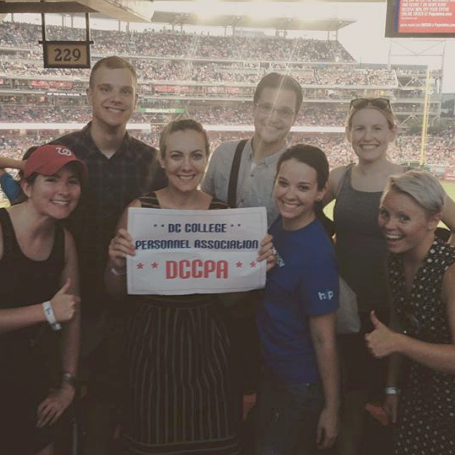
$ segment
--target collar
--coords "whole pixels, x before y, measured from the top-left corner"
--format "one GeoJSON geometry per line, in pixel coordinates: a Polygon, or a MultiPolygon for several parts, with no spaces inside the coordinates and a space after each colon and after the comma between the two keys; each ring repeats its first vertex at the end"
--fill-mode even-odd
{"type": "MultiPolygon", "coordinates": [[[[273,154],[264,158],[261,162],[256,164],[262,164],[262,163],[266,165],[272,164],[277,162],[281,155],[287,150],[289,146],[289,141],[288,143],[287,139],[283,147],[279,150],[273,154]]],[[[248,158],[252,163],[253,161],[253,137],[251,137],[248,141],[246,145],[248,147],[247,149],[249,153],[248,158]]]]}
{"type": "MultiPolygon", "coordinates": [[[[100,154],[104,156],[94,141],[91,133],[92,121],[90,121],[81,131],[85,141],[91,145],[88,147],[87,154],[89,156],[97,154],[100,154]]],[[[118,155],[122,154],[129,158],[134,157],[133,147],[130,145],[131,141],[131,137],[127,130],[119,147],[116,152],[111,158],[118,155]]]]}

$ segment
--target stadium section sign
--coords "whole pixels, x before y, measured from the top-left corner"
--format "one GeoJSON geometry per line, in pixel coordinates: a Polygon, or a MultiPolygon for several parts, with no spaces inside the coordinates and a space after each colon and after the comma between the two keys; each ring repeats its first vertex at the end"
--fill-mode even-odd
{"type": "Polygon", "coordinates": [[[266,262],[257,263],[257,259],[260,243],[267,231],[267,220],[265,207],[222,210],[177,210],[138,208],[129,208],[128,229],[133,238],[136,255],[127,257],[127,278],[128,294],[150,294],[173,295],[237,292],[261,288],[265,286],[266,262]]]}
{"type": "Polygon", "coordinates": [[[86,41],[44,41],[43,43],[44,55],[44,68],[90,68],[90,43],[86,41]]]}

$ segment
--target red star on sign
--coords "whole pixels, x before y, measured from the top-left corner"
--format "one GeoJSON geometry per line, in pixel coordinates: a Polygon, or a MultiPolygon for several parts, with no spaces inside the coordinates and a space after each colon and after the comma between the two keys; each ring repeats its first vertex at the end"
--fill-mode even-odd
{"type": "Polygon", "coordinates": [[[151,265],[153,269],[159,268],[158,267],[158,263],[157,262],[153,262],[151,265]]]}
{"type": "Polygon", "coordinates": [[[237,268],[241,268],[243,265],[244,264],[240,261],[239,261],[235,264],[237,268]]]}
{"type": "Polygon", "coordinates": [[[255,268],[256,266],[256,262],[254,261],[250,263],[250,266],[251,268],[255,268]]]}
{"type": "Polygon", "coordinates": [[[142,263],[138,263],[136,267],[138,268],[136,269],[142,270],[144,268],[144,264],[142,263]]]}

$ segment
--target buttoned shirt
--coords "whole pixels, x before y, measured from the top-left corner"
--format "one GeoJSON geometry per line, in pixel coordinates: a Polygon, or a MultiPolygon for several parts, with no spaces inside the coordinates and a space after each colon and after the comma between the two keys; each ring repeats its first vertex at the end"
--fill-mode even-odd
{"type": "Polygon", "coordinates": [[[81,130],[64,136],[52,142],[64,145],[73,151],[88,167],[88,178],[83,187],[81,198],[77,208],[67,220],[68,227],[74,236],[78,252],[82,296],[85,313],[98,313],[103,309],[105,297],[104,282],[104,271],[107,260],[109,242],[115,234],[115,229],[120,216],[129,203],[144,193],[165,187],[164,173],[157,164],[155,149],[126,133],[122,142],[115,154],[108,158],[99,150],[91,136],[91,122],[81,130]]]}
{"type": "MultiPolygon", "coordinates": [[[[247,142],[243,151],[240,164],[236,197],[237,207],[266,207],[268,223],[269,227],[279,214],[273,199],[273,189],[277,163],[281,155],[288,148],[287,144],[277,152],[264,158],[260,163],[254,164],[251,138],[247,142]]],[[[230,173],[238,141],[229,141],[221,144],[212,155],[202,186],[202,190],[227,203],[230,173]]]]}

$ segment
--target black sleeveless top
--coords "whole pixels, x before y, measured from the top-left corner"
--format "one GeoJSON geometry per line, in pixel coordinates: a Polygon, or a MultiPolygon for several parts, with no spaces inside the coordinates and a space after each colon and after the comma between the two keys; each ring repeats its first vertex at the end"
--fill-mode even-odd
{"type": "MultiPolygon", "coordinates": [[[[64,256],[65,252],[64,239],[64,230],[56,223],[54,244],[49,257],[43,261],[36,261],[25,256],[19,245],[9,214],[3,207],[0,211],[0,220],[3,236],[3,256],[0,260],[0,309],[23,307],[40,303],[50,300],[60,288],[60,276],[64,266],[64,256]]],[[[11,378],[33,367],[30,362],[36,353],[36,349],[32,349],[36,345],[37,339],[45,337],[45,333],[51,331],[48,322],[12,331],[0,335],[0,362],[2,372],[0,380],[5,379],[6,373],[11,378]]]]}
{"type": "Polygon", "coordinates": [[[368,312],[372,309],[383,309],[388,307],[385,267],[385,263],[387,252],[387,246],[378,224],[379,208],[382,191],[376,192],[369,192],[359,191],[353,188],[351,182],[351,176],[352,166],[348,166],[334,208],[334,219],[336,231],[336,250],[340,268],[340,273],[350,286],[356,292],[360,311],[368,312]]]}

